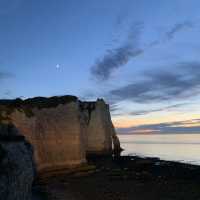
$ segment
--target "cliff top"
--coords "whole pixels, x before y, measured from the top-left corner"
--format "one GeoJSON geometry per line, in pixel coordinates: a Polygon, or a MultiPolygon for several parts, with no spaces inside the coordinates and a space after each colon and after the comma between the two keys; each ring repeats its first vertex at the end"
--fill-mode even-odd
{"type": "Polygon", "coordinates": [[[34,115],[33,114],[32,109],[34,108],[38,108],[38,109],[55,107],[61,104],[64,104],[72,102],[75,102],[79,99],[75,96],[67,95],[63,96],[59,96],[47,97],[39,97],[31,98],[23,100],[19,98],[13,100],[9,100],[5,99],[0,100],[0,121],[5,117],[2,117],[2,111],[7,113],[8,114],[12,113],[15,109],[23,110],[26,114],[26,115],[30,117],[34,115]]]}
{"type": "Polygon", "coordinates": [[[61,104],[64,104],[72,102],[79,102],[80,104],[80,108],[83,109],[87,109],[90,111],[94,109],[97,102],[100,102],[98,101],[105,103],[103,99],[97,99],[97,101],[89,101],[91,102],[85,101],[81,101],[75,96],[70,95],[67,95],[63,96],[43,97],[38,97],[30,98],[23,100],[19,98],[11,100],[9,99],[0,99],[0,122],[3,120],[8,120],[6,115],[4,114],[8,115],[12,113],[15,109],[25,111],[23,112],[27,115],[25,116],[31,117],[34,115],[33,110],[33,108],[41,109],[46,108],[52,108],[56,107],[61,104]]]}
{"type": "Polygon", "coordinates": [[[33,109],[33,107],[42,108],[55,107],[60,104],[63,104],[77,101],[79,99],[75,96],[69,95],[64,95],[66,96],[62,96],[44,97],[38,97],[30,98],[23,100],[19,98],[13,100],[9,100],[5,99],[0,100],[0,106],[9,106],[14,107],[31,106],[33,109]]]}

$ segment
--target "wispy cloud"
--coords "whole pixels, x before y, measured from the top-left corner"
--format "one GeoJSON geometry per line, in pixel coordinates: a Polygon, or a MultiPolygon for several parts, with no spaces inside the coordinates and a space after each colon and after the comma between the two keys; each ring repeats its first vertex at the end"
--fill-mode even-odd
{"type": "Polygon", "coordinates": [[[112,116],[121,116],[125,115],[134,116],[144,116],[149,114],[154,113],[165,111],[175,111],[180,108],[185,106],[193,104],[194,103],[177,103],[179,104],[169,105],[171,106],[166,106],[155,109],[138,110],[134,110],[129,112],[125,111],[120,111],[120,109],[117,104],[113,104],[113,106],[111,103],[111,105],[112,110],[111,108],[110,110],[112,114],[112,116]]]}
{"type": "Polygon", "coordinates": [[[194,24],[193,23],[189,21],[186,21],[182,23],[178,23],[173,26],[167,33],[166,31],[165,37],[169,40],[173,39],[177,33],[178,33],[184,30],[193,28],[194,26],[194,24]]]}
{"type": "Polygon", "coordinates": [[[11,73],[7,72],[0,72],[0,80],[11,78],[12,78],[15,76],[11,73]]]}
{"type": "Polygon", "coordinates": [[[147,72],[143,74],[144,78],[140,81],[134,81],[129,84],[119,88],[111,90],[108,96],[111,96],[112,99],[116,101],[128,100],[140,103],[147,103],[164,101],[169,100],[180,99],[198,95],[198,92],[195,90],[199,90],[200,84],[200,62],[188,62],[186,63],[180,63],[175,65],[174,68],[177,70],[163,70],[152,72],[147,72]]]}
{"type": "Polygon", "coordinates": [[[130,127],[128,128],[118,128],[117,131],[118,133],[125,134],[145,133],[184,133],[200,133],[200,119],[193,119],[191,120],[182,121],[176,122],[162,123],[143,125],[130,127]]]}
{"type": "Polygon", "coordinates": [[[175,104],[170,106],[166,106],[161,108],[155,109],[143,110],[139,110],[128,113],[130,115],[136,116],[145,115],[152,113],[164,111],[169,111],[174,110],[183,106],[188,105],[188,103],[181,103],[179,104],[175,104]]]}
{"type": "Polygon", "coordinates": [[[148,44],[146,48],[147,49],[154,47],[155,47],[162,44],[164,42],[168,42],[175,38],[176,35],[182,31],[190,30],[191,29],[195,27],[195,24],[193,22],[189,21],[185,21],[181,23],[177,23],[172,26],[169,30],[165,32],[163,37],[156,40],[148,44]]]}
{"type": "MultiPolygon", "coordinates": [[[[144,48],[140,47],[139,44],[141,33],[142,27],[143,29],[143,24],[141,23],[134,23],[130,28],[127,40],[122,44],[119,47],[107,50],[105,54],[102,58],[96,60],[95,64],[91,67],[91,72],[92,76],[101,81],[105,81],[109,79],[114,71],[122,67],[127,64],[130,60],[142,54],[147,50],[148,50],[153,47],[160,45],[163,41],[169,41],[173,39],[178,33],[184,30],[190,29],[194,27],[193,23],[189,21],[186,21],[182,23],[177,23],[172,26],[168,31],[166,31],[163,38],[156,40],[150,43],[144,48]]],[[[119,18],[120,23],[117,24],[120,24],[123,18],[119,18]]]]}
{"type": "Polygon", "coordinates": [[[125,7],[121,9],[118,15],[117,14],[115,25],[117,28],[121,28],[124,23],[125,25],[125,21],[126,23],[129,17],[130,12],[129,8],[131,7],[127,7],[127,5],[125,5],[125,7]]]}
{"type": "Polygon", "coordinates": [[[8,98],[12,97],[12,93],[11,90],[7,90],[3,93],[3,97],[4,95],[7,99],[8,98]]]}
{"type": "Polygon", "coordinates": [[[107,80],[111,77],[112,72],[128,63],[130,59],[134,58],[143,53],[143,51],[138,45],[142,27],[142,23],[136,23],[131,26],[131,27],[129,31],[128,37],[126,41],[118,47],[116,48],[107,50],[106,54],[100,59],[96,60],[95,64],[91,67],[91,72],[94,77],[99,80],[107,80]]]}

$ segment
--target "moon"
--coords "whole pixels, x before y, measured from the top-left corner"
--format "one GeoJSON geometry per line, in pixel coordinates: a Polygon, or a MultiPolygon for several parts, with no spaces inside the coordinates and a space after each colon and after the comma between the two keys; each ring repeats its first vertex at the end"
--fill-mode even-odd
{"type": "Polygon", "coordinates": [[[60,64],[57,64],[56,67],[56,69],[59,69],[60,68],[60,64]]]}

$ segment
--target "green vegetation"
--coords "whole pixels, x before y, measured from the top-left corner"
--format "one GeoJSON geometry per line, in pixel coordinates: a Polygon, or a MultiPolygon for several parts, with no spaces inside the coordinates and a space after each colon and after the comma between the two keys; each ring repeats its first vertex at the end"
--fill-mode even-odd
{"type": "Polygon", "coordinates": [[[9,120],[9,118],[7,116],[11,114],[14,110],[17,110],[25,113],[27,117],[31,117],[34,116],[33,109],[34,108],[40,109],[45,108],[57,107],[59,105],[77,101],[78,100],[77,97],[68,95],[64,96],[56,96],[48,98],[44,97],[37,97],[24,100],[18,98],[14,100],[0,100],[0,122],[3,120],[9,120]]]}

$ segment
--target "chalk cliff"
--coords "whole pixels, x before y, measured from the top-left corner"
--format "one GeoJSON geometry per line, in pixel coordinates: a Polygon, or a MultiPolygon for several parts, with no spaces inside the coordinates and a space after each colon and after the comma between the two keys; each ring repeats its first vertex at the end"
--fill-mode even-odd
{"type": "Polygon", "coordinates": [[[117,138],[116,133],[114,127],[112,123],[109,109],[109,105],[106,104],[103,99],[99,99],[95,102],[82,102],[82,107],[85,115],[87,119],[86,134],[86,154],[107,155],[112,154],[113,150],[117,151],[120,150],[120,146],[119,142],[117,145],[118,136],[117,138]]]}
{"type": "Polygon", "coordinates": [[[19,99],[13,100],[0,100],[0,121],[6,121],[14,124],[33,146],[34,148],[34,155],[37,165],[37,169],[40,171],[72,167],[86,162],[86,154],[93,154],[97,155],[112,154],[113,150],[116,152],[120,150],[120,144],[116,135],[111,119],[108,105],[104,101],[99,99],[95,102],[81,102],[77,97],[71,96],[63,96],[61,97],[52,97],[50,98],[38,97],[31,99],[24,100],[19,99]]]}

